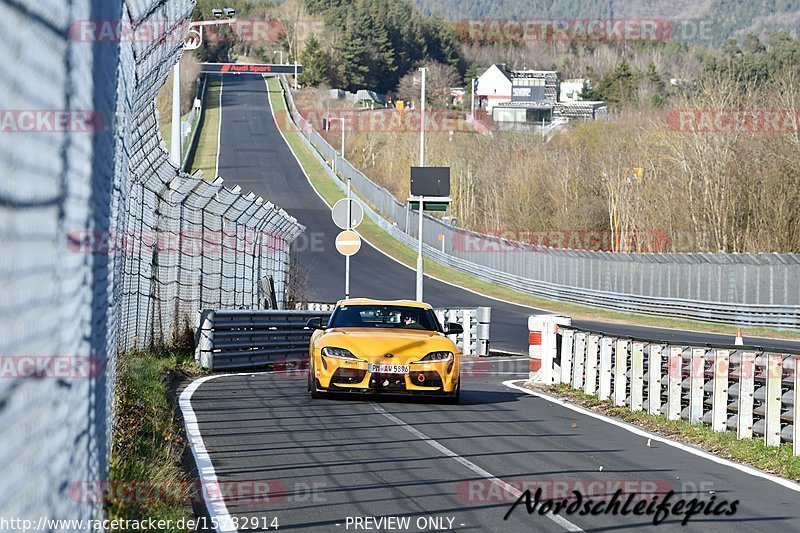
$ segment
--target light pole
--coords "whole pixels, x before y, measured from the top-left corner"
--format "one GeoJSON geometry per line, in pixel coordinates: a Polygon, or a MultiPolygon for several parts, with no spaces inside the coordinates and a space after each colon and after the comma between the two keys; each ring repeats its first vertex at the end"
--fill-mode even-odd
{"type": "MultiPolygon", "coordinates": [[[[423,230],[424,208],[424,196],[418,197],[418,250],[416,280],[416,300],[422,302],[423,298],[423,230]]],[[[419,166],[424,168],[425,130],[425,113],[426,81],[426,68],[419,68],[422,74],[421,81],[421,106],[420,129],[420,147],[419,166]]]]}
{"type": "MultiPolygon", "coordinates": [[[[345,121],[344,117],[335,117],[333,118],[327,117],[326,122],[323,126],[323,130],[330,131],[330,121],[337,120],[341,122],[341,158],[345,159],[345,121]]],[[[348,173],[347,180],[347,229],[352,231],[352,206],[351,179],[348,173]]],[[[345,255],[345,298],[350,298],[350,255],[345,255]]],[[[335,157],[334,162],[334,172],[336,172],[337,166],[335,157]]]]}
{"type": "Polygon", "coordinates": [[[181,147],[182,143],[181,128],[181,118],[180,107],[181,103],[180,92],[180,60],[173,66],[173,86],[172,105],[171,144],[170,151],[171,159],[175,166],[181,168],[181,147]]]}
{"type": "Polygon", "coordinates": [[[475,98],[476,78],[472,78],[472,88],[471,109],[471,116],[474,123],[475,115],[475,98]]]}

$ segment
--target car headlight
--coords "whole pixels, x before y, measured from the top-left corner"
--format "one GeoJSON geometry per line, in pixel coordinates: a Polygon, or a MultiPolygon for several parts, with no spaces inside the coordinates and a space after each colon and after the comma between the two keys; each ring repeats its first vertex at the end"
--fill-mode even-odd
{"type": "Polygon", "coordinates": [[[323,347],[321,351],[321,355],[328,357],[344,359],[357,359],[349,350],[341,348],[331,347],[323,347]]]}
{"type": "Polygon", "coordinates": [[[452,352],[444,351],[440,351],[436,352],[432,352],[423,357],[420,361],[433,361],[438,362],[445,361],[449,361],[453,360],[454,356],[452,352]]]}

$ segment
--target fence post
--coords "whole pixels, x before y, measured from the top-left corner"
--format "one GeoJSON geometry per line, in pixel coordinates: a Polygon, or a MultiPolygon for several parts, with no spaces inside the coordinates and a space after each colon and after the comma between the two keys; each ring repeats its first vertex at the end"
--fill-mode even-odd
{"type": "Polygon", "coordinates": [[[610,337],[602,337],[601,342],[600,353],[599,382],[598,399],[605,401],[610,398],[611,390],[612,349],[614,339],[610,337]]]}
{"type": "Polygon", "coordinates": [[[737,434],[739,439],[752,438],[753,430],[753,418],[754,386],[756,354],[752,352],[746,352],[741,354],[739,378],[738,413],[737,434]]]}
{"type": "Polygon", "coordinates": [[[572,386],[573,389],[581,389],[584,379],[584,368],[585,360],[586,340],[587,334],[583,332],[578,332],[575,337],[574,367],[573,371],[572,386]]]}
{"type": "Polygon", "coordinates": [[[698,424],[702,422],[703,412],[703,401],[705,361],[704,362],[705,349],[695,347],[692,351],[690,366],[689,412],[689,422],[692,424],[698,424]]]}
{"type": "Polygon", "coordinates": [[[681,409],[681,389],[683,361],[683,347],[677,346],[670,346],[667,374],[668,388],[667,416],[669,420],[679,420],[681,409]]]}
{"type": "Polygon", "coordinates": [[[613,396],[615,406],[624,406],[626,401],[627,385],[627,352],[628,340],[624,339],[617,339],[615,353],[614,373],[613,396]]]}
{"type": "Polygon", "coordinates": [[[767,357],[767,380],[765,404],[765,442],[767,446],[779,446],[781,441],[781,421],[782,367],[783,367],[782,356],[777,354],[769,354],[767,357]]]}
{"type": "Polygon", "coordinates": [[[631,410],[640,411],[643,409],[643,391],[644,383],[643,379],[644,369],[644,344],[641,342],[633,342],[632,346],[631,355],[631,410]]]}
{"type": "Polygon", "coordinates": [[[574,339],[575,331],[573,330],[564,330],[562,334],[561,361],[560,378],[560,382],[564,384],[570,384],[573,358],[574,339]]]}
{"type": "Polygon", "coordinates": [[[596,391],[597,383],[598,348],[599,340],[598,335],[589,335],[586,352],[585,377],[584,390],[585,394],[594,395],[596,391]]]}
{"type": "Polygon", "coordinates": [[[727,350],[715,350],[713,382],[712,411],[712,429],[716,432],[723,432],[727,430],[728,381],[729,379],[729,360],[730,352],[727,350]]]}
{"type": "Polygon", "coordinates": [[[662,354],[663,346],[652,344],[649,346],[648,375],[648,413],[653,414],[659,414],[661,406],[661,394],[662,354]]]}

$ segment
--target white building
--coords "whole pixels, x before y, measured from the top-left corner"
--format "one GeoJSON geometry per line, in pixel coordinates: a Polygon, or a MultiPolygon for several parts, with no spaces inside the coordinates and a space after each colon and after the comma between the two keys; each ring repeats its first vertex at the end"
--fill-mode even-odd
{"type": "Polygon", "coordinates": [[[484,109],[491,113],[492,109],[499,104],[511,102],[512,98],[512,81],[511,74],[506,68],[505,64],[499,65],[495,64],[488,68],[478,79],[478,86],[475,94],[480,108],[484,109]]]}
{"type": "Polygon", "coordinates": [[[559,102],[576,102],[582,100],[581,95],[586,80],[582,79],[570,79],[561,81],[559,102]]]}

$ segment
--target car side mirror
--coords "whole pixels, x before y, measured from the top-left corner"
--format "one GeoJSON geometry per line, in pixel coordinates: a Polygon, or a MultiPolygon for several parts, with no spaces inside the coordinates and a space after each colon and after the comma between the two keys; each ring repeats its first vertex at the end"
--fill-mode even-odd
{"type": "Polygon", "coordinates": [[[322,330],[326,329],[327,325],[323,323],[323,317],[315,317],[309,319],[306,324],[307,327],[313,329],[318,329],[322,330]]]}
{"type": "Polygon", "coordinates": [[[454,335],[463,333],[463,325],[456,323],[445,323],[444,333],[447,335],[454,335]]]}

